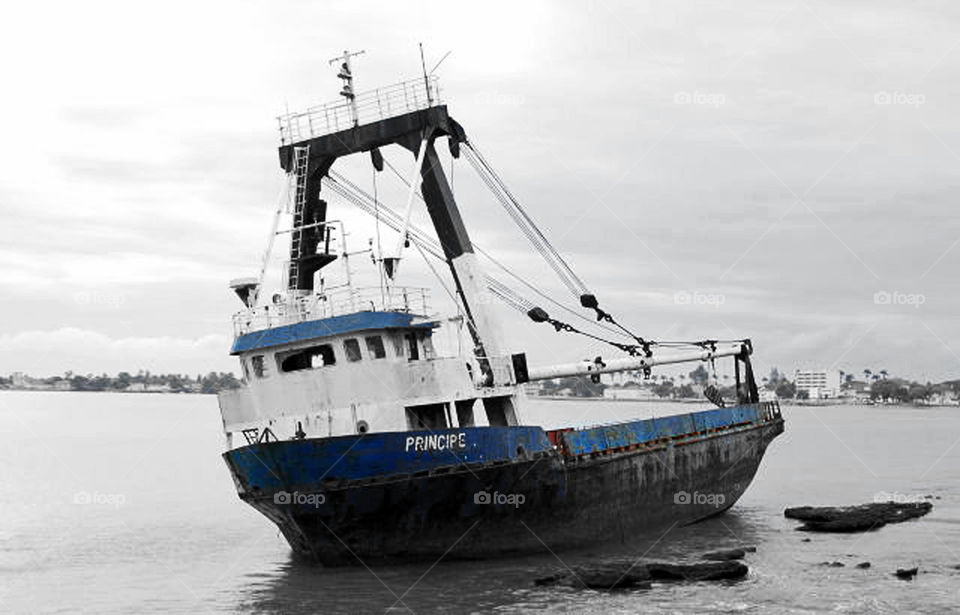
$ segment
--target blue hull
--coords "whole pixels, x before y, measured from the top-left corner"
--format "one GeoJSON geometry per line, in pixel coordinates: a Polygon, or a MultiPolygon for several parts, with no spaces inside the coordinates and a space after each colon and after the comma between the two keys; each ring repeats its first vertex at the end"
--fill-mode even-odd
{"type": "Polygon", "coordinates": [[[583,546],[691,522],[722,512],[735,502],[751,482],[768,444],[784,429],[777,406],[759,404],[583,429],[544,432],[540,427],[489,427],[372,434],[344,437],[260,443],[229,451],[224,455],[242,498],[277,524],[297,554],[331,565],[446,557],[495,557],[510,553],[583,546]]]}

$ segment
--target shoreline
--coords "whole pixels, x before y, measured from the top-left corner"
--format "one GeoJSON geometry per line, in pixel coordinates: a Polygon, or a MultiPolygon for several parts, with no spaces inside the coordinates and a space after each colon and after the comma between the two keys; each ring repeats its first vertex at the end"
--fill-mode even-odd
{"type": "MultiPolygon", "coordinates": [[[[865,403],[840,399],[812,400],[781,399],[777,400],[781,406],[794,407],[828,407],[843,406],[866,407],[931,408],[960,408],[960,404],[924,404],[902,403],[865,403]]],[[[687,399],[638,399],[591,397],[526,395],[528,400],[562,401],[594,401],[618,403],[665,404],[696,404],[711,403],[706,398],[687,399]]]]}
{"type": "MultiPolygon", "coordinates": [[[[960,408],[960,404],[923,404],[901,403],[863,403],[838,399],[822,400],[805,400],[783,399],[778,401],[781,406],[792,407],[833,407],[838,406],[916,408],[960,408]]],[[[710,403],[707,399],[694,398],[688,399],[637,399],[594,397],[525,395],[527,400],[535,400],[569,402],[578,401],[647,404],[686,404],[690,405],[710,403]]],[[[87,390],[32,388],[0,388],[0,392],[66,393],[110,393],[140,395],[148,394],[155,395],[216,395],[218,392],[206,393],[195,391],[139,391],[117,390],[87,390]]]]}

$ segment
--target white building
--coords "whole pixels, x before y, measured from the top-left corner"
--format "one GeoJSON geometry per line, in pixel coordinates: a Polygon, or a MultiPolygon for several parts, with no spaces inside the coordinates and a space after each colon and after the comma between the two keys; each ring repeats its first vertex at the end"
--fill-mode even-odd
{"type": "Polygon", "coordinates": [[[622,372],[617,372],[601,374],[601,382],[606,385],[610,386],[621,385],[625,385],[632,382],[637,383],[642,383],[644,380],[642,372],[630,371],[626,371],[622,372]]]}
{"type": "Polygon", "coordinates": [[[603,396],[606,399],[652,400],[659,399],[649,387],[633,386],[618,388],[609,387],[604,389],[603,396]]]}
{"type": "Polygon", "coordinates": [[[839,396],[840,390],[840,374],[839,370],[826,369],[828,370],[797,370],[795,377],[795,385],[798,392],[802,390],[807,391],[810,399],[834,398],[839,396]]]}

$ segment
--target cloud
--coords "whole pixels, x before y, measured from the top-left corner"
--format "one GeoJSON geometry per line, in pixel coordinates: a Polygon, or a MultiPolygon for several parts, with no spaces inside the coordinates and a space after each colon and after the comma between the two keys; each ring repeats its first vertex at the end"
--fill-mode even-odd
{"type": "MultiPolygon", "coordinates": [[[[212,332],[226,330],[237,303],[225,287],[228,278],[255,273],[280,186],[274,116],[334,98],[339,84],[326,61],[346,47],[367,49],[355,67],[360,91],[419,74],[418,41],[425,41],[429,63],[453,51],[437,72],[450,110],[603,304],[645,337],[747,335],[756,339],[759,358],[782,367],[831,362],[869,323],[881,323],[844,358],[861,366],[883,357],[891,371],[948,377],[958,369],[944,344],[960,335],[950,308],[960,301],[952,275],[960,256],[960,224],[953,210],[960,187],[960,129],[954,109],[960,64],[955,45],[956,18],[932,9],[891,2],[708,5],[682,2],[639,8],[633,3],[487,3],[470,7],[383,5],[376,20],[365,19],[369,6],[339,1],[295,8],[249,4],[172,2],[153,8],[100,1],[61,4],[53,21],[46,5],[20,4],[0,26],[0,52],[10,58],[0,116],[0,161],[5,171],[0,190],[0,286],[8,303],[0,331],[7,345],[20,336],[93,335],[40,353],[25,343],[9,367],[51,369],[130,369],[150,355],[130,340],[148,340],[173,371],[204,363],[229,366],[225,343],[186,350],[212,332]],[[870,298],[878,291],[926,294],[920,309],[875,305],[870,298]],[[922,106],[874,104],[879,91],[924,95],[922,106]],[[675,306],[675,293],[723,295],[723,305],[675,306]],[[899,340],[915,344],[908,356],[899,340]]],[[[462,160],[454,164],[454,187],[472,236],[506,265],[569,304],[570,296],[538,261],[462,160]]],[[[543,361],[576,359],[595,351],[585,340],[534,332],[522,316],[504,313],[512,350],[528,350],[543,361]]],[[[351,250],[363,247],[375,230],[332,199],[330,216],[348,218],[351,250]]],[[[378,176],[380,196],[401,209],[405,193],[387,173],[378,176]]],[[[336,166],[370,190],[367,159],[336,166]]],[[[371,271],[363,257],[352,260],[360,280],[371,271]]],[[[390,160],[404,169],[411,162],[392,151],[390,160]]]]}

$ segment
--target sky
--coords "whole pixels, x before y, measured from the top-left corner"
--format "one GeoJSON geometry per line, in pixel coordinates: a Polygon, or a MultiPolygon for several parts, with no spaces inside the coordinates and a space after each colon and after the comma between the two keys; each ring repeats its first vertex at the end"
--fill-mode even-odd
{"type": "MultiPolygon", "coordinates": [[[[232,314],[242,307],[226,285],[231,278],[255,275],[285,180],[277,160],[277,115],[335,99],[340,85],[327,61],[346,49],[366,51],[354,62],[358,92],[419,76],[421,41],[430,67],[450,52],[436,70],[447,107],[605,308],[646,339],[752,338],[758,369],[832,368],[862,375],[864,368],[924,381],[960,377],[960,288],[954,274],[960,261],[960,121],[953,105],[960,93],[960,7],[950,2],[592,2],[379,3],[375,2],[31,2],[7,8],[0,26],[0,63],[5,87],[0,112],[0,294],[0,374],[19,370],[38,375],[127,371],[188,372],[237,369],[229,353],[232,314]]],[[[445,157],[472,239],[546,292],[573,303],[461,161],[445,157]]],[[[511,351],[526,351],[533,365],[618,352],[530,321],[496,306],[511,351]]],[[[332,215],[349,222],[351,244],[362,249],[376,232],[370,222],[331,198],[332,215]]],[[[341,170],[369,190],[373,179],[368,165],[346,163],[341,170]]],[[[384,201],[402,209],[404,191],[381,175],[384,201]]],[[[414,252],[403,270],[417,284],[430,278],[414,252]]],[[[409,168],[410,155],[392,150],[387,159],[409,168]]],[[[360,258],[355,266],[369,277],[373,265],[360,258]]]]}

